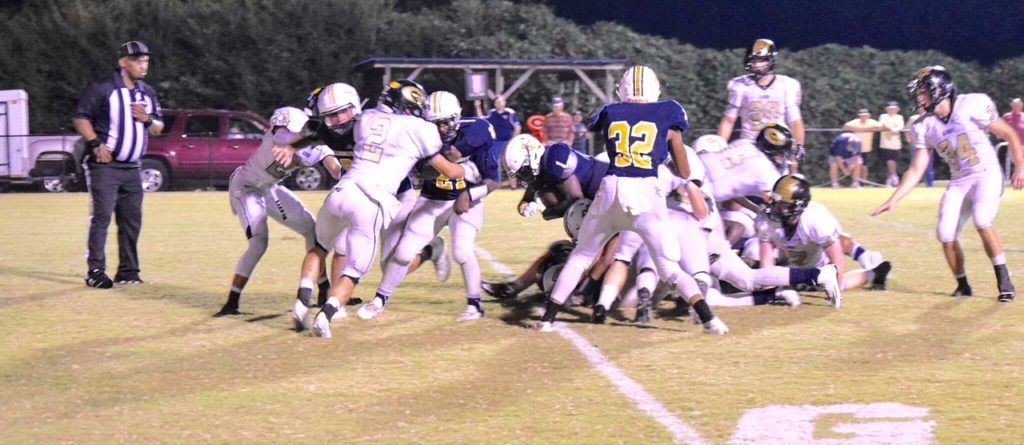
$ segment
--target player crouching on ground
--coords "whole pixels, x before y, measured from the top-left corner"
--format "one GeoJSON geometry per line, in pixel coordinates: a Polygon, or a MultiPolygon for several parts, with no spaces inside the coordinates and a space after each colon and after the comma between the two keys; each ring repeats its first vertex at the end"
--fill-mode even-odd
{"type": "Polygon", "coordinates": [[[777,257],[791,267],[806,268],[816,268],[831,264],[836,267],[838,278],[835,288],[826,289],[831,303],[835,308],[841,307],[841,291],[858,288],[869,282],[883,287],[891,266],[888,261],[884,261],[872,270],[858,269],[846,272],[844,252],[840,238],[841,228],[838,221],[824,205],[811,201],[810,184],[800,175],[785,175],[775,183],[768,206],[755,221],[759,243],[759,254],[761,267],[775,266],[777,257]]]}
{"type": "MultiPolygon", "coordinates": [[[[298,108],[286,107],[276,110],[271,118],[272,128],[264,135],[261,145],[245,164],[235,170],[230,179],[229,192],[232,210],[238,217],[248,239],[248,248],[238,260],[228,299],[216,316],[238,315],[240,294],[269,244],[267,216],[304,236],[307,251],[315,245],[315,223],[312,214],[306,209],[301,200],[279,182],[303,165],[310,166],[321,162],[336,180],[341,177],[341,165],[330,148],[323,144],[322,132],[330,132],[340,136],[350,132],[361,112],[359,98],[353,87],[343,83],[334,83],[324,87],[328,93],[319,96],[316,108],[318,112],[311,118],[298,108]]],[[[322,297],[326,299],[326,292],[329,285],[322,262],[317,271],[322,297]]]]}
{"type": "MultiPolygon", "coordinates": [[[[533,262],[529,268],[517,277],[506,282],[483,282],[482,287],[485,292],[500,299],[512,299],[535,282],[542,291],[550,292],[558,272],[575,245],[579,227],[586,209],[592,201],[609,166],[608,162],[598,160],[563,143],[555,143],[547,148],[531,135],[519,135],[511,140],[502,154],[502,165],[508,176],[527,186],[518,207],[520,215],[527,218],[536,215],[538,198],[544,205],[542,215],[545,220],[563,218],[566,231],[572,241],[562,240],[552,243],[546,252],[533,262]]],[[[613,237],[580,285],[581,293],[588,294],[601,283],[600,276],[604,273],[617,241],[613,237]]]]}

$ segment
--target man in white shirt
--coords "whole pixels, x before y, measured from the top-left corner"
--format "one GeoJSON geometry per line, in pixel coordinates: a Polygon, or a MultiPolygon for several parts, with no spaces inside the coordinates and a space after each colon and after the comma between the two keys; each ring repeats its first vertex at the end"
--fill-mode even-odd
{"type": "Polygon", "coordinates": [[[879,116],[878,121],[882,128],[879,143],[879,156],[886,161],[888,171],[888,175],[885,183],[889,188],[899,184],[899,178],[897,170],[897,166],[901,144],[900,134],[904,127],[904,121],[903,116],[899,113],[900,109],[897,101],[889,101],[885,109],[886,113],[879,116]]]}

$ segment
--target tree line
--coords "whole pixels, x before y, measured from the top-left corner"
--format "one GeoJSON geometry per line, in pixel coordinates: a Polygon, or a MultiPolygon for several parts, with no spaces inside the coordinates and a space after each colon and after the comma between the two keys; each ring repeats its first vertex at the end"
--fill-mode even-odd
{"type": "MultiPolygon", "coordinates": [[[[652,66],[663,80],[663,97],[676,99],[686,107],[692,128],[715,128],[725,108],[727,80],[743,73],[743,49],[724,50],[702,49],[676,40],[647,35],[610,22],[581,26],[555,15],[550,7],[541,4],[483,0],[405,2],[394,0],[225,0],[221,1],[73,0],[37,0],[0,6],[0,61],[0,89],[22,88],[30,92],[32,128],[36,132],[68,131],[71,111],[87,85],[115,68],[117,45],[132,38],[145,41],[154,52],[148,80],[154,85],[165,107],[246,109],[265,115],[283,104],[302,104],[312,86],[338,80],[355,84],[363,96],[374,100],[380,88],[380,72],[355,72],[353,65],[370,57],[525,58],[620,58],[652,66]]],[[[990,66],[955,59],[936,51],[882,51],[868,47],[854,48],[832,44],[796,51],[786,51],[786,42],[777,42],[781,48],[776,71],[799,79],[804,89],[802,112],[808,127],[838,127],[855,116],[857,108],[868,107],[877,116],[889,99],[901,102],[904,116],[911,113],[904,85],[920,66],[940,64],[951,70],[960,92],[986,91],[1002,109],[1024,86],[1024,57],[1002,60],[990,66]]],[[[557,75],[536,75],[509,100],[511,106],[528,114],[547,112],[549,98],[559,92],[557,75]]],[[[430,90],[445,89],[461,95],[465,86],[462,72],[428,72],[417,79],[430,90]]],[[[809,165],[824,165],[831,134],[809,134],[809,165]]],[[[807,171],[816,182],[828,175],[823,168],[807,171]]],[[[584,104],[599,105],[583,88],[584,104]]]]}

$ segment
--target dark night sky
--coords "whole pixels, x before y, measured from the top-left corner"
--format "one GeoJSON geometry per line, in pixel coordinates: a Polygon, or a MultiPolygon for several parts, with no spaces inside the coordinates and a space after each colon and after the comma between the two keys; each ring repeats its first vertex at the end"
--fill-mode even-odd
{"type": "Polygon", "coordinates": [[[554,0],[549,2],[558,15],[582,24],[604,21],[616,22],[642,33],[670,37],[704,48],[743,48],[759,37],[771,38],[783,49],[797,50],[827,43],[837,43],[855,47],[869,46],[881,49],[934,49],[964,60],[975,60],[986,64],[1001,59],[1024,55],[1024,0],[964,1],[947,0],[883,1],[849,0],[845,1],[781,0],[768,2],[709,1],[554,0]]]}

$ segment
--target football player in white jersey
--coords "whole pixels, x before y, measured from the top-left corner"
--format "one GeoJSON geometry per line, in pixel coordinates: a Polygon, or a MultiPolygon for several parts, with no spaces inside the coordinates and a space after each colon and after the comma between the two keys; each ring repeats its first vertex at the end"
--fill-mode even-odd
{"type": "Polygon", "coordinates": [[[884,261],[872,270],[862,269],[846,271],[843,244],[840,240],[841,232],[840,224],[824,205],[811,201],[810,184],[800,175],[784,175],[774,186],[771,198],[765,211],[759,214],[755,222],[758,239],[760,243],[759,252],[761,267],[770,267],[784,260],[789,267],[802,268],[818,268],[832,265],[836,268],[838,280],[837,287],[826,292],[832,305],[838,309],[841,305],[841,291],[858,288],[868,283],[883,283],[891,269],[891,263],[884,261]]]}
{"type": "MultiPolygon", "coordinates": [[[[389,226],[401,207],[396,195],[401,183],[420,159],[427,159],[438,172],[452,179],[464,179],[465,168],[448,160],[440,153],[442,143],[436,126],[420,118],[425,94],[421,86],[407,79],[388,82],[375,109],[364,111],[356,124],[354,158],[351,166],[327,197],[317,219],[316,230],[317,245],[309,252],[303,266],[303,278],[308,277],[313,266],[322,261],[328,247],[344,242],[345,263],[340,276],[333,277],[328,299],[314,319],[313,333],[318,337],[331,338],[330,322],[334,317],[345,317],[344,306],[361,277],[368,271],[376,255],[378,240],[383,229],[389,226]]],[[[300,283],[299,294],[293,307],[293,320],[298,330],[308,327],[307,315],[312,304],[300,283]]]]}
{"type": "Polygon", "coordinates": [[[467,295],[467,307],[457,320],[464,321],[479,319],[484,313],[481,302],[480,270],[475,253],[475,240],[483,222],[483,198],[498,187],[499,174],[498,147],[494,147],[494,132],[489,121],[477,118],[462,118],[462,108],[456,95],[446,91],[437,91],[426,97],[424,112],[424,119],[437,125],[446,152],[452,152],[451,158],[465,158],[479,170],[484,180],[477,184],[466,181],[455,181],[433,174],[432,179],[424,181],[421,194],[412,210],[393,255],[385,266],[383,276],[374,298],[356,313],[363,319],[371,319],[381,313],[395,289],[404,279],[409,265],[419,251],[447,225],[451,233],[453,256],[462,269],[467,295]]]}
{"type": "Polygon", "coordinates": [[[926,170],[931,150],[935,150],[948,163],[952,176],[940,204],[937,234],[949,266],[958,283],[952,296],[969,296],[973,293],[966,276],[964,265],[965,259],[958,238],[967,216],[971,214],[985,249],[994,267],[998,288],[998,302],[1012,302],[1016,295],[1010,277],[1001,240],[993,225],[999,207],[1003,186],[1003,174],[999,165],[997,154],[988,137],[988,131],[1006,141],[1015,166],[1010,182],[1013,188],[1018,190],[1024,187],[1024,155],[1017,135],[1010,126],[1000,119],[993,101],[985,94],[956,94],[951,76],[942,66],[929,66],[919,70],[908,85],[908,91],[925,114],[914,123],[911,130],[915,144],[915,153],[910,166],[890,198],[871,213],[873,217],[891,209],[917,185],[926,170]]]}
{"type": "MultiPolygon", "coordinates": [[[[330,148],[320,144],[319,130],[321,126],[341,136],[352,130],[360,111],[359,97],[353,87],[343,83],[334,83],[325,87],[326,94],[320,95],[319,113],[311,119],[301,110],[291,107],[278,108],[271,117],[271,129],[264,135],[261,145],[253,155],[231,175],[229,190],[232,210],[238,217],[248,239],[248,248],[238,260],[228,299],[216,316],[239,315],[239,297],[258,262],[265,252],[268,244],[268,216],[305,237],[307,251],[315,244],[314,220],[312,215],[292,192],[278,183],[303,165],[311,166],[321,162],[336,179],[341,176],[341,165],[330,148]]],[[[326,292],[327,277],[321,267],[319,274],[322,291],[326,292]]]]}
{"type": "Polygon", "coordinates": [[[749,74],[737,77],[728,82],[728,104],[719,125],[717,134],[725,140],[729,140],[737,118],[742,120],[740,137],[731,144],[752,144],[760,131],[768,122],[788,124],[792,130],[796,144],[791,172],[796,172],[798,168],[797,163],[803,154],[804,128],[800,107],[802,93],[800,84],[796,79],[773,73],[777,51],[774,42],[768,39],[758,39],[748,48],[745,58],[745,68],[749,74]]]}
{"type": "Polygon", "coordinates": [[[618,94],[621,101],[606,105],[592,115],[588,123],[590,130],[606,132],[605,146],[612,161],[580,228],[579,241],[559,274],[538,327],[542,331],[551,331],[558,312],[579,282],[582,275],[612,236],[625,229],[639,233],[650,251],[662,279],[670,283],[686,296],[704,324],[705,332],[721,335],[728,333],[728,328],[708,307],[695,280],[679,267],[680,252],[677,243],[661,242],[661,237],[670,232],[666,203],[666,192],[659,183],[657,169],[671,154],[680,177],[687,178],[690,172],[681,134],[688,126],[685,110],[674,100],[659,101],[660,84],[654,71],[647,66],[638,65],[628,69],[619,82],[618,94]]]}

